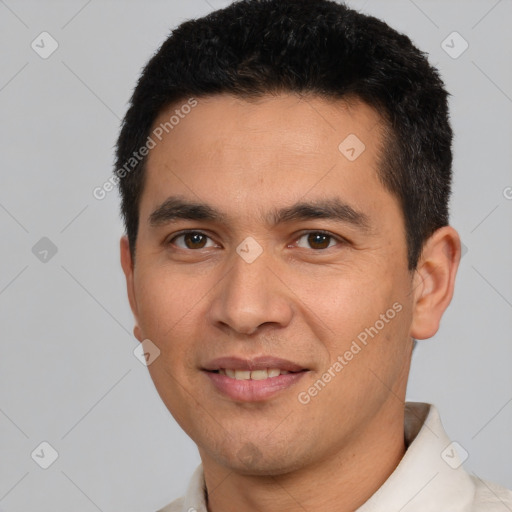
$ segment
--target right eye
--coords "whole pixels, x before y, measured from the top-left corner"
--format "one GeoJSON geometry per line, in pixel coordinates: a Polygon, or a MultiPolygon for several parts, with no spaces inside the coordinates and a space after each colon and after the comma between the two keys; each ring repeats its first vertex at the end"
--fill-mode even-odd
{"type": "Polygon", "coordinates": [[[212,240],[212,245],[207,246],[207,240],[211,240],[207,235],[201,232],[197,231],[186,231],[188,232],[183,232],[173,237],[168,243],[175,245],[181,249],[188,250],[186,249],[193,250],[216,246],[215,245],[212,240]]]}

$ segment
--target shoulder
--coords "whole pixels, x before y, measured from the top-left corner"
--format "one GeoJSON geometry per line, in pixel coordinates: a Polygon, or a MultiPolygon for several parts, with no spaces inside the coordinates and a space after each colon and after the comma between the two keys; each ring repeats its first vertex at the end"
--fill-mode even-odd
{"type": "Polygon", "coordinates": [[[183,497],[180,497],[164,507],[164,508],[158,510],[157,512],[181,512],[183,507],[184,499],[183,497]]]}
{"type": "Polygon", "coordinates": [[[472,478],[475,485],[474,512],[502,512],[505,510],[512,510],[512,491],[505,488],[497,484],[483,480],[475,476],[471,475],[472,478]]]}
{"type": "Polygon", "coordinates": [[[157,512],[207,512],[207,509],[205,501],[205,488],[202,464],[199,464],[190,479],[189,482],[186,493],[180,498],[176,499],[164,507],[158,510],[157,512]]]}

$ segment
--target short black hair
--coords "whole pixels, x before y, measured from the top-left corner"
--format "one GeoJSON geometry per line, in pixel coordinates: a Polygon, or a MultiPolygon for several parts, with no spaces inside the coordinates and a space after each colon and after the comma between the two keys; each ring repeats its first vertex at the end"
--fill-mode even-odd
{"type": "Polygon", "coordinates": [[[287,92],[335,100],[356,98],[374,108],[379,114],[384,127],[378,174],[383,185],[398,198],[404,216],[409,270],[415,269],[424,243],[435,230],[448,224],[448,206],[452,176],[452,132],[449,121],[447,92],[437,70],[428,63],[426,54],[415,47],[407,36],[399,33],[377,18],[360,13],[342,4],[328,0],[239,0],[202,18],[186,21],[175,29],[144,68],[130,101],[117,143],[115,172],[121,195],[121,210],[133,259],[138,229],[140,200],[144,186],[146,156],[140,158],[138,151],[145,146],[156,118],[165,108],[176,102],[226,93],[246,99],[287,92]]]}

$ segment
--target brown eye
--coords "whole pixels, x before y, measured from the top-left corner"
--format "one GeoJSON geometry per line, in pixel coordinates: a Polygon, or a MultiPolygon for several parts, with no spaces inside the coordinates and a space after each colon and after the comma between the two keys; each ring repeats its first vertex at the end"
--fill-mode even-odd
{"type": "Polygon", "coordinates": [[[180,248],[185,249],[201,249],[205,248],[209,238],[208,236],[200,232],[186,232],[188,233],[183,233],[173,238],[170,243],[174,244],[180,248]]]}
{"type": "Polygon", "coordinates": [[[328,248],[335,244],[335,240],[333,236],[327,233],[319,232],[310,232],[304,234],[298,239],[297,243],[299,247],[311,248],[317,250],[327,249],[328,248]],[[306,238],[306,245],[301,245],[299,241],[306,238]]]}

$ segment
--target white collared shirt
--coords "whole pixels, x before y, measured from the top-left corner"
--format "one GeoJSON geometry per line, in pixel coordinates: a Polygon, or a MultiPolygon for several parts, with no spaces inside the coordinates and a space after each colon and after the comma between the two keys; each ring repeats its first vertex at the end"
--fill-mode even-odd
{"type": "MultiPolygon", "coordinates": [[[[394,471],[384,483],[356,512],[512,512],[512,491],[469,474],[463,469],[455,443],[451,443],[441,423],[438,411],[433,405],[423,403],[407,402],[405,409],[405,435],[406,453],[394,471]]],[[[157,512],[207,512],[205,496],[205,486],[202,465],[199,465],[192,476],[185,496],[174,501],[157,512]]]]}

